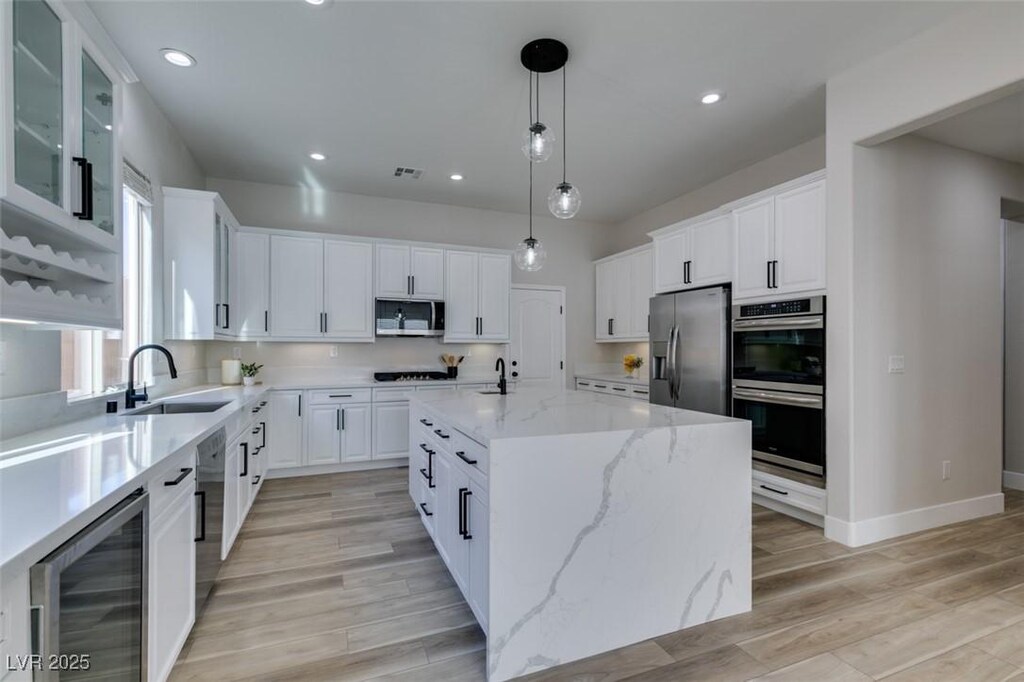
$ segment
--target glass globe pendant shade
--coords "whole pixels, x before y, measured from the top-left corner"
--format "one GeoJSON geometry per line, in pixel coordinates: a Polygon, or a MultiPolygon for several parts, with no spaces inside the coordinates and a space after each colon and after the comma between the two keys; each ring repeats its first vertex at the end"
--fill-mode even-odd
{"type": "Polygon", "coordinates": [[[567,182],[562,182],[555,186],[550,193],[548,197],[548,205],[549,209],[554,216],[561,219],[571,219],[576,215],[581,206],[581,196],[578,188],[567,182]]]}
{"type": "Polygon", "coordinates": [[[540,270],[544,264],[547,255],[544,247],[539,240],[529,237],[518,244],[514,252],[514,259],[517,267],[522,270],[530,272],[540,270]]]}
{"type": "Polygon", "coordinates": [[[539,121],[531,125],[523,134],[523,140],[522,151],[529,160],[536,163],[544,162],[550,157],[554,149],[555,137],[552,130],[539,121]]]}

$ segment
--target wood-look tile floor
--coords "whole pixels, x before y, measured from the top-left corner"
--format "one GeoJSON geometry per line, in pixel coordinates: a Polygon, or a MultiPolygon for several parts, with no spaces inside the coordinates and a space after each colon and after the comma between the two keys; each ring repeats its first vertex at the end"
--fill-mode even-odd
{"type": "MultiPolygon", "coordinates": [[[[852,550],[824,539],[821,530],[758,506],[753,509],[754,611],[667,635],[531,676],[530,680],[794,680],[811,682],[882,679],[902,680],[1024,680],[1024,492],[1007,491],[1006,513],[852,550]]],[[[407,494],[405,468],[267,481],[254,505],[212,595],[173,671],[172,680],[484,680],[484,637],[434,549],[407,494]]]]}

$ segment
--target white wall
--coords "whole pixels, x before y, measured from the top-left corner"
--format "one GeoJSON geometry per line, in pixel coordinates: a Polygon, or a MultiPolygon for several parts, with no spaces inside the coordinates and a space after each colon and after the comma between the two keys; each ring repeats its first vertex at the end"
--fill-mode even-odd
{"type": "Polygon", "coordinates": [[[1005,335],[1004,424],[1005,470],[1019,475],[1006,481],[1016,488],[1024,489],[1024,421],[1021,417],[1024,413],[1024,222],[1006,221],[1005,302],[1005,335]]]}
{"type": "MultiPolygon", "coordinates": [[[[864,329],[881,330],[872,302],[863,302],[866,275],[890,278],[892,269],[906,264],[872,259],[879,271],[866,273],[859,264],[867,241],[856,236],[871,229],[871,221],[882,217],[863,200],[872,187],[871,173],[888,158],[884,151],[872,151],[861,145],[892,138],[998,96],[1024,83],[1024,42],[1019,40],[1024,24],[1024,5],[1005,3],[972,8],[886,52],[835,77],[827,83],[826,123],[829,325],[827,344],[829,375],[826,400],[828,475],[828,515],[825,532],[832,538],[855,544],[990,511],[992,504],[979,508],[966,501],[943,518],[927,510],[895,520],[880,518],[894,511],[909,510],[910,504],[942,504],[958,494],[972,495],[974,482],[961,490],[937,481],[904,496],[904,490],[887,487],[878,491],[871,484],[901,470],[900,458],[878,459],[870,449],[884,442],[886,451],[904,457],[913,443],[899,441],[905,432],[891,429],[871,437],[871,428],[884,426],[870,410],[865,414],[859,411],[884,398],[888,386],[854,379],[862,372],[877,372],[877,357],[866,358],[857,348],[864,329]]],[[[956,392],[960,388],[951,381],[943,384],[942,391],[956,392]]],[[[910,320],[902,319],[901,333],[911,335],[910,320]]],[[[944,336],[935,336],[934,343],[944,343],[944,336]]]]}
{"type": "MultiPolygon", "coordinates": [[[[242,225],[303,230],[338,234],[413,240],[471,246],[511,249],[527,235],[527,219],[525,215],[437,204],[222,179],[209,178],[208,189],[219,192],[242,225]]],[[[548,260],[540,271],[528,274],[513,267],[512,282],[566,286],[567,378],[572,376],[575,363],[594,361],[599,352],[594,341],[594,275],[592,261],[602,252],[607,225],[574,220],[562,221],[545,215],[547,210],[538,207],[534,220],[534,232],[547,248],[548,260]]],[[[328,366],[356,366],[362,361],[379,366],[385,363],[433,363],[444,347],[431,340],[417,340],[394,347],[378,341],[371,350],[364,344],[340,344],[340,358],[328,366]],[[398,348],[393,361],[386,353],[398,348]]],[[[275,362],[304,363],[324,360],[324,355],[311,343],[306,350],[265,350],[261,353],[275,362]]],[[[225,344],[212,344],[209,361],[214,366],[223,356],[225,344]]]]}

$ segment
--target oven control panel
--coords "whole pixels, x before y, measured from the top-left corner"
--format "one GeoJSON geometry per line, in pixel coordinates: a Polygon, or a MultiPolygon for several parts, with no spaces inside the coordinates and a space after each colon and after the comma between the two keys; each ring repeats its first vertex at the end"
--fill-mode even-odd
{"type": "Polygon", "coordinates": [[[762,317],[769,317],[810,313],[815,314],[823,312],[823,302],[822,297],[809,298],[754,304],[742,305],[736,319],[762,317]]]}

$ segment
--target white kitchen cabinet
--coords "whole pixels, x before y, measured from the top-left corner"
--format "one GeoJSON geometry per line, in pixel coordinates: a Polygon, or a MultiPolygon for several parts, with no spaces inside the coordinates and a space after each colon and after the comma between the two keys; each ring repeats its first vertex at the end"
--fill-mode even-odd
{"type": "Polygon", "coordinates": [[[303,392],[298,390],[275,390],[269,394],[269,419],[267,434],[267,445],[270,454],[267,460],[267,468],[283,468],[301,466],[303,459],[303,392]]]}
{"type": "Polygon", "coordinates": [[[657,293],[662,293],[730,282],[732,278],[733,256],[732,218],[727,214],[707,218],[686,221],[674,229],[666,228],[666,232],[654,234],[654,247],[655,289],[657,293]]]}
{"type": "MultiPolygon", "coordinates": [[[[455,482],[453,478],[454,465],[450,458],[437,455],[437,448],[432,448],[435,452],[433,459],[433,471],[435,486],[436,503],[434,513],[434,538],[436,547],[446,565],[451,565],[451,551],[459,549],[461,538],[458,533],[458,509],[454,486],[455,482]]],[[[456,577],[457,583],[460,578],[456,577]]]]}
{"type": "Polygon", "coordinates": [[[409,456],[409,401],[400,402],[382,402],[373,404],[373,459],[384,459],[409,456]]]}
{"type": "Polygon", "coordinates": [[[233,259],[238,223],[218,194],[213,192],[164,187],[164,277],[165,337],[170,339],[203,340],[234,337],[236,333],[237,317],[231,263],[233,259]]]}
{"type": "Polygon", "coordinates": [[[324,294],[323,257],[323,240],[309,237],[297,237],[274,234],[270,240],[271,285],[270,308],[270,335],[277,337],[314,338],[323,336],[323,298],[324,294]]]}
{"type": "Polygon", "coordinates": [[[444,294],[444,251],[438,248],[391,243],[378,243],[376,247],[376,297],[383,298],[443,299],[444,294]]]}
{"type": "Polygon", "coordinates": [[[222,538],[222,559],[226,560],[232,546],[241,522],[238,512],[239,506],[239,474],[241,470],[241,437],[237,436],[228,442],[225,453],[224,496],[222,538]]]}
{"type": "Polygon", "coordinates": [[[179,653],[187,638],[195,619],[195,541],[196,533],[195,474],[177,484],[180,489],[171,502],[151,522],[149,538],[149,581],[148,662],[150,679],[160,681],[167,679],[179,653]]]}
{"type": "Polygon", "coordinates": [[[306,444],[307,443],[305,463],[309,465],[334,464],[341,461],[341,407],[336,405],[311,405],[306,416],[307,430],[306,444]]]}
{"type": "Polygon", "coordinates": [[[647,315],[649,308],[649,299],[652,294],[651,263],[651,247],[641,247],[597,261],[595,268],[595,338],[599,341],[634,341],[647,339],[647,315]]]}
{"type": "Polygon", "coordinates": [[[826,287],[825,264],[825,180],[819,179],[759,199],[752,203],[732,210],[736,232],[734,300],[771,296],[776,297],[796,293],[822,290],[826,287]]]}
{"type": "Polygon", "coordinates": [[[484,631],[488,631],[489,593],[489,510],[486,494],[486,489],[475,481],[466,478],[468,493],[464,500],[466,535],[464,541],[467,546],[467,560],[469,572],[467,579],[466,597],[471,608],[477,616],[484,631]]]}
{"type": "Polygon", "coordinates": [[[445,288],[446,317],[445,342],[470,341],[506,343],[510,341],[511,257],[507,254],[450,250],[445,252],[446,277],[445,288]]]}
{"type": "Polygon", "coordinates": [[[346,462],[368,460],[372,455],[372,409],[370,404],[345,404],[340,409],[340,437],[341,441],[340,452],[341,461],[346,462]]]}
{"type": "Polygon", "coordinates": [[[270,238],[268,234],[249,232],[242,230],[235,235],[235,255],[230,264],[234,272],[233,278],[236,292],[233,326],[239,338],[247,339],[262,338],[269,336],[270,256],[270,238]]]}
{"type": "Polygon", "coordinates": [[[374,337],[373,260],[373,244],[369,242],[344,241],[328,239],[324,241],[324,288],[325,336],[338,340],[353,341],[372,341],[374,337]]]}

